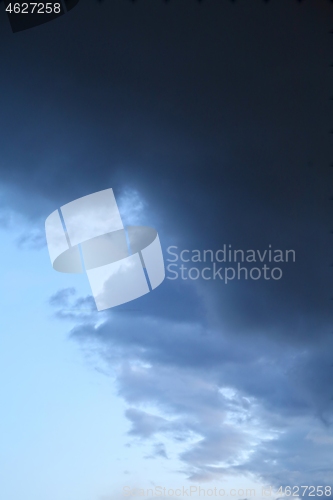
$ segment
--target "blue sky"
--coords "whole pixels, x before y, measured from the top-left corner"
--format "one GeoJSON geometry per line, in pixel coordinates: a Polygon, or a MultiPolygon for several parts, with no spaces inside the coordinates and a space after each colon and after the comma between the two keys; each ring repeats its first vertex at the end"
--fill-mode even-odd
{"type": "MultiPolygon", "coordinates": [[[[24,220],[16,221],[10,228],[1,230],[2,264],[0,273],[7,288],[2,297],[3,302],[1,350],[1,377],[4,382],[1,390],[3,405],[1,441],[1,487],[3,496],[10,500],[23,496],[40,500],[47,495],[51,500],[61,498],[85,499],[104,498],[119,498],[126,487],[132,490],[159,486],[169,488],[188,488],[194,485],[176,470],[183,468],[178,454],[200,438],[194,432],[179,443],[161,432],[157,439],[150,436],[149,423],[143,440],[139,432],[130,432],[130,426],[124,415],[130,406],[129,417],[152,415],[152,419],[170,417],[157,405],[148,401],[134,406],[126,404],[117,392],[117,376],[108,363],[102,361],[97,349],[79,348],[76,343],[69,341],[68,333],[76,322],[72,319],[57,318],[48,300],[57,294],[58,289],[72,292],[75,285],[75,293],[84,297],[91,296],[86,275],[70,275],[57,273],[52,269],[45,245],[27,247],[19,243],[27,229],[38,232],[42,228],[26,226],[24,220]]],[[[140,214],[144,219],[143,204],[138,202],[138,193],[126,193],[119,199],[124,220],[132,224],[140,214]]],[[[260,483],[238,476],[236,483],[229,480],[229,487],[246,488],[259,487],[260,483]]],[[[69,311],[64,308],[63,314],[80,318],[80,306],[69,311]]],[[[144,370],[149,364],[134,362],[130,369],[144,370]]],[[[98,324],[106,320],[94,312],[93,317],[98,324]]],[[[124,322],[124,329],[133,327],[121,318],[120,313],[120,325],[124,322]]],[[[90,315],[91,303],[86,309],[90,315]]]]}

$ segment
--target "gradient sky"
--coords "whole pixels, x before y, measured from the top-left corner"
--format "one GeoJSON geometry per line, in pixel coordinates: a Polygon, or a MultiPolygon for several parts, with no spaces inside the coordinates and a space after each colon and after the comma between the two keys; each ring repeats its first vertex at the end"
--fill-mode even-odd
{"type": "Polygon", "coordinates": [[[1,76],[0,117],[1,327],[0,367],[1,371],[0,500],[115,500],[123,497],[122,487],[150,488],[155,484],[169,488],[196,485],[229,489],[263,486],[332,485],[333,469],[332,200],[332,108],[333,6],[329,1],[183,0],[102,1],[82,0],[69,14],[36,28],[12,34],[4,9],[0,9],[1,76]],[[283,264],[282,280],[234,280],[227,285],[219,280],[166,280],[154,292],[116,308],[97,314],[85,276],[56,273],[49,262],[43,224],[50,212],[79,197],[112,187],[125,223],[151,225],[158,230],[165,258],[169,244],[182,249],[220,249],[224,244],[243,249],[295,249],[296,263],[283,264]]]}

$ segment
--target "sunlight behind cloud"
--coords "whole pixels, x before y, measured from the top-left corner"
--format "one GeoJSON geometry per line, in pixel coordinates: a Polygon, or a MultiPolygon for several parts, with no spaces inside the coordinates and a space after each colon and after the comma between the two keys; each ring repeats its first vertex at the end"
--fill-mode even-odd
{"type": "Polygon", "coordinates": [[[146,213],[145,212],[147,205],[146,201],[142,198],[138,191],[130,188],[126,188],[117,198],[118,202],[118,206],[124,225],[143,225],[146,213]]]}

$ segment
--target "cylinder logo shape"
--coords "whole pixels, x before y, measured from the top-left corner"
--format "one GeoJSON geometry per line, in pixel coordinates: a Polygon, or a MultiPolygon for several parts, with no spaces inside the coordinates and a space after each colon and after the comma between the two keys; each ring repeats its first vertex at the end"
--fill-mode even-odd
{"type": "Polygon", "coordinates": [[[124,227],[113,191],[111,188],[74,200],[49,215],[45,223],[45,227],[48,250],[53,268],[57,271],[67,273],[81,273],[86,271],[96,305],[98,311],[114,307],[135,299],[154,289],[163,282],[165,275],[164,261],[158,233],[155,229],[145,226],[130,226],[124,227]]]}

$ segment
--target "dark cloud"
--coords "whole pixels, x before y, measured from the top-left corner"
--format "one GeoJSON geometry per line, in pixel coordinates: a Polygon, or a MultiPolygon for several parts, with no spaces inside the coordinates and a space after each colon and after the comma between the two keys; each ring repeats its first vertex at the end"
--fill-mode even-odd
{"type": "Polygon", "coordinates": [[[253,473],[274,485],[311,477],[313,481],[329,483],[326,463],[332,463],[329,451],[332,438],[331,424],[333,415],[332,398],[332,339],[327,338],[320,346],[300,349],[272,337],[262,338],[255,342],[251,336],[240,338],[220,331],[210,331],[195,323],[189,325],[148,317],[129,317],[112,312],[109,319],[99,326],[80,325],[72,330],[72,338],[94,346],[116,376],[119,393],[131,407],[125,412],[132,425],[130,434],[147,440],[163,435],[183,443],[187,449],[179,455],[184,464],[182,472],[195,481],[206,481],[241,472],[253,473]],[[295,456],[298,475],[294,476],[291,456],[295,456]],[[313,456],[318,456],[319,467],[313,468],[313,456]],[[158,412],[146,411],[144,407],[159,408],[158,412]]]}
{"type": "Polygon", "coordinates": [[[181,247],[218,248],[229,242],[235,248],[292,248],[296,250],[296,264],[284,269],[284,279],[278,282],[232,283],[226,290],[213,283],[202,284],[202,300],[188,299],[181,309],[170,305],[172,294],[155,301],[156,312],[162,315],[204,316],[203,305],[207,307],[209,317],[219,322],[221,315],[235,333],[246,330],[291,338],[326,334],[326,326],[331,320],[331,265],[330,150],[330,64],[329,21],[324,15],[324,3],[309,2],[304,6],[284,1],[266,6],[252,2],[243,5],[215,2],[198,4],[189,0],[181,3],[140,2],[135,5],[125,2],[96,4],[82,1],[72,13],[44,26],[14,36],[4,27],[1,33],[4,56],[2,63],[2,113],[3,133],[0,139],[2,158],[3,203],[36,219],[47,215],[63,203],[96,190],[112,186],[119,197],[127,188],[134,188],[146,202],[147,222],[158,226],[164,248],[170,243],[181,247]]]}
{"type": "Polygon", "coordinates": [[[138,435],[142,437],[149,437],[158,432],[162,432],[168,429],[168,423],[166,419],[153,415],[149,414],[146,412],[138,410],[134,408],[129,408],[131,409],[126,410],[126,416],[132,423],[132,428],[130,432],[131,435],[138,435]]]}

